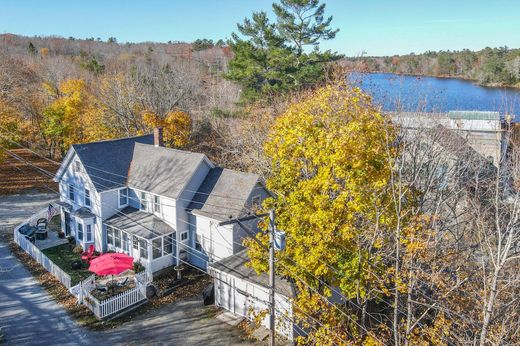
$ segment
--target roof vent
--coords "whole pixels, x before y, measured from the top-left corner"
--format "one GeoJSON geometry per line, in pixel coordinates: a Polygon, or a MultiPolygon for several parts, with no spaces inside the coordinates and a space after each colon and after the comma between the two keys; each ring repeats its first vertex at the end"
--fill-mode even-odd
{"type": "Polygon", "coordinates": [[[163,128],[161,127],[155,127],[154,130],[154,146],[157,147],[162,147],[164,146],[163,137],[163,128]]]}

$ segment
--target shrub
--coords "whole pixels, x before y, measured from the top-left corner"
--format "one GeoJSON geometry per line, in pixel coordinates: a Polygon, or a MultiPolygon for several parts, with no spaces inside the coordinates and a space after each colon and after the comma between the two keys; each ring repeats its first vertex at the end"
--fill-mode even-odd
{"type": "Polygon", "coordinates": [[[74,246],[73,252],[77,254],[79,254],[83,252],[83,248],[79,245],[75,247],[74,246]]]}
{"type": "Polygon", "coordinates": [[[133,265],[133,269],[135,273],[138,273],[144,271],[145,268],[144,267],[140,262],[134,262],[133,265]]]}

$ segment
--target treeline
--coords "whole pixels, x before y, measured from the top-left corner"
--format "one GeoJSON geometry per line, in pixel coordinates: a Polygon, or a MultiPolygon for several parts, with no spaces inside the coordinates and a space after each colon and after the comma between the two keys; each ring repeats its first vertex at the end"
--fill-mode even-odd
{"type": "Polygon", "coordinates": [[[411,54],[399,56],[369,57],[349,58],[343,62],[350,69],[360,71],[419,75],[443,77],[456,77],[474,80],[483,85],[494,86],[513,86],[520,87],[520,49],[511,49],[507,47],[492,48],[488,47],[479,51],[473,51],[466,49],[459,51],[429,51],[422,54],[411,54]]]}
{"type": "Polygon", "coordinates": [[[228,152],[236,152],[232,134],[240,135],[242,122],[230,118],[236,116],[239,87],[224,78],[231,54],[223,48],[217,47],[193,52],[191,44],[182,43],[162,44],[158,43],[118,44],[114,38],[108,42],[50,37],[27,37],[5,34],[0,36],[0,144],[16,148],[15,142],[20,142],[54,159],[60,159],[72,143],[79,143],[150,132],[153,126],[163,125],[172,146],[205,152],[217,162],[221,163],[225,161],[240,166],[238,160],[224,159],[228,152]]]}

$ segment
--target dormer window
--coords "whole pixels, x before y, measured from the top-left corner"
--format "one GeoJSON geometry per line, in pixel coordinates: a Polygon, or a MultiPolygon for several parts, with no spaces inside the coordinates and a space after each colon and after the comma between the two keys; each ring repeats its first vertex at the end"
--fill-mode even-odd
{"type": "Polygon", "coordinates": [[[119,207],[122,207],[128,205],[128,188],[124,188],[119,190],[119,207]]]}
{"type": "Polygon", "coordinates": [[[252,208],[253,210],[257,210],[261,208],[261,195],[257,195],[253,197],[252,198],[252,208]]]}

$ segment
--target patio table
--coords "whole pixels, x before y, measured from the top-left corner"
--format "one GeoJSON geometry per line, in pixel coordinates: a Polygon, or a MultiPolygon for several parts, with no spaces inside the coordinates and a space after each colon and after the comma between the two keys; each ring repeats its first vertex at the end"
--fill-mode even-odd
{"type": "Polygon", "coordinates": [[[45,240],[47,238],[48,234],[46,229],[44,230],[39,230],[35,232],[35,238],[38,240],[45,240]]]}

